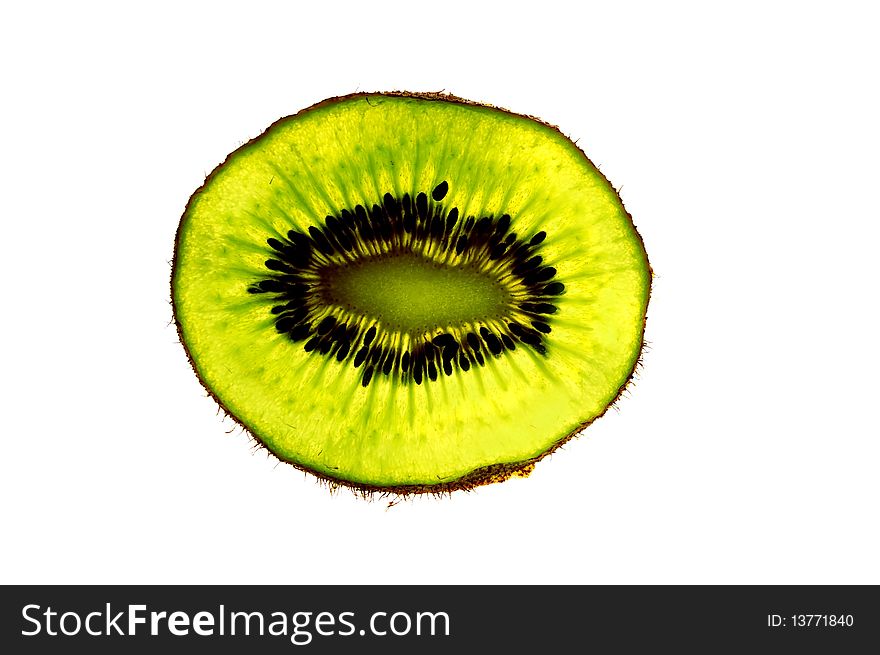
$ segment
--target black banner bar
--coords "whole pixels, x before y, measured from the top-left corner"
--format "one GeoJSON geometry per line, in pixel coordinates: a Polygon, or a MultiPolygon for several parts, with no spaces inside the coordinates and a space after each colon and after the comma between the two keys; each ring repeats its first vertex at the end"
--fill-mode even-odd
{"type": "Polygon", "coordinates": [[[863,652],[880,644],[880,600],[875,586],[638,586],[556,587],[515,585],[497,586],[17,586],[2,588],[0,649],[6,653],[119,653],[131,650],[181,654],[202,648],[254,653],[341,653],[352,652],[419,653],[476,652],[480,649],[549,653],[613,648],[614,652],[657,651],[705,653],[740,648],[793,652],[863,652]]]}

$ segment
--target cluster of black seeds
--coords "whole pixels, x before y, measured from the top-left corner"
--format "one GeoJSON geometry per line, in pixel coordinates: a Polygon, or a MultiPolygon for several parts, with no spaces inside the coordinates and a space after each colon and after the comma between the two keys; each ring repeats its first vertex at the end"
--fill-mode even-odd
{"type": "Polygon", "coordinates": [[[541,354],[546,354],[545,336],[551,332],[549,316],[557,311],[554,298],[564,292],[564,284],[554,280],[556,269],[544,265],[539,249],[547,234],[542,231],[522,240],[511,228],[510,215],[460,218],[457,207],[446,209],[440,203],[449,190],[444,180],[429,195],[420,191],[413,200],[407,192],[400,199],[387,192],[380,203],[368,208],[362,205],[326,217],[324,227],[312,226],[305,232],[290,229],[286,238],[270,238],[266,241],[275,254],[264,263],[271,273],[248,288],[249,293],[273,293],[275,328],[294,342],[303,342],[304,351],[351,362],[355,368],[363,367],[362,384],[366,387],[376,375],[396,376],[399,381],[419,383],[489,363],[521,344],[541,354]],[[485,322],[474,331],[461,329],[458,334],[410,335],[408,349],[401,348],[399,335],[381,333],[372,319],[361,316],[339,316],[342,312],[328,306],[321,295],[322,273],[346,263],[373,256],[405,252],[438,254],[451,262],[468,262],[485,267],[493,267],[511,278],[509,284],[520,291],[508,317],[485,322]]]}

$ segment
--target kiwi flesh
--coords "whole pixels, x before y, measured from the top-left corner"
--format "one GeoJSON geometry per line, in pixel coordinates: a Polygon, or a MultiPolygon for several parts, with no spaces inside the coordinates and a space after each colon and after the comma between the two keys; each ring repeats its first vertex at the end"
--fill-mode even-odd
{"type": "Polygon", "coordinates": [[[223,409],[280,459],[330,482],[368,491],[405,493],[445,492],[527,474],[537,462],[606,411],[631,379],[642,349],[651,273],[643,244],[616,191],[583,153],[555,128],[533,118],[440,94],[361,93],[327,100],[280,121],[229,156],[191,197],[178,228],[172,272],[172,304],[179,333],[196,375],[223,409]]]}

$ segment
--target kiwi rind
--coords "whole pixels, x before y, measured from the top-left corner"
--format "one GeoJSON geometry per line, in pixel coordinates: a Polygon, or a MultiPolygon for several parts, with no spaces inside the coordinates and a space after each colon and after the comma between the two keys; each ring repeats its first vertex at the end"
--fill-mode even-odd
{"type": "MultiPolygon", "coordinates": [[[[445,480],[430,484],[408,484],[388,485],[370,484],[333,476],[278,454],[267,445],[260,436],[251,430],[230,411],[204,380],[184,337],[182,326],[177,314],[176,276],[178,269],[176,265],[182,235],[194,201],[220,171],[239,154],[261,138],[261,134],[230,153],[223,162],[208,175],[203,183],[193,194],[187,204],[177,230],[172,261],[171,292],[174,320],[180,341],[192,368],[203,387],[224,414],[240,426],[259,448],[263,448],[275,458],[314,476],[334,489],[342,487],[349,488],[363,496],[391,494],[404,496],[418,494],[444,495],[457,490],[469,490],[482,485],[503,481],[513,477],[527,476],[533,470],[536,463],[551,454],[577,435],[616,404],[633,381],[635,375],[641,364],[645,345],[644,334],[653,275],[642,238],[636,230],[630,214],[624,209],[632,225],[632,230],[646,267],[648,278],[641,311],[642,319],[637,355],[624,381],[603,411],[575,428],[537,456],[521,461],[499,463],[477,468],[453,480],[445,480]]],[[[402,97],[479,107],[489,108],[512,116],[526,118],[556,132],[571,143],[557,127],[532,116],[516,113],[494,105],[471,101],[447,93],[393,91],[376,93],[362,92],[329,98],[275,122],[266,129],[263,134],[277,125],[321,108],[341,102],[361,98],[368,102],[372,97],[381,96],[402,97]]],[[[576,144],[572,143],[581,157],[613,189],[612,185],[576,144]]],[[[619,205],[623,208],[619,193],[615,191],[619,205]]]]}

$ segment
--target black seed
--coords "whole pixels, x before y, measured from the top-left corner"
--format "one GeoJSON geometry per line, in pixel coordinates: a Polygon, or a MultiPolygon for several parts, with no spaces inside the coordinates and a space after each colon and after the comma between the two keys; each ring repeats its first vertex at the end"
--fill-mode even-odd
{"type": "Polygon", "coordinates": [[[483,356],[480,352],[476,352],[475,355],[477,362],[480,366],[484,366],[485,365],[485,361],[483,356]]]}
{"type": "Polygon", "coordinates": [[[459,363],[463,371],[468,371],[470,367],[470,362],[467,357],[463,354],[462,354],[459,359],[459,363]]]}
{"type": "Polygon", "coordinates": [[[431,218],[429,214],[427,217],[418,216],[417,221],[417,233],[420,239],[424,239],[430,231],[431,225],[431,218]]]}
{"type": "Polygon", "coordinates": [[[530,247],[528,245],[521,242],[517,242],[510,246],[508,252],[508,256],[515,266],[520,266],[531,253],[530,247]]]}
{"type": "Polygon", "coordinates": [[[356,338],[359,334],[359,328],[354,325],[350,326],[346,335],[345,340],[354,343],[356,340],[356,338]]]}
{"type": "Polygon", "coordinates": [[[431,223],[431,234],[436,237],[442,235],[444,230],[444,218],[440,215],[435,215],[431,223]]]}
{"type": "Polygon", "coordinates": [[[299,281],[300,278],[296,277],[296,276],[299,271],[287,261],[280,261],[276,259],[267,259],[265,262],[267,268],[271,271],[277,271],[280,273],[285,273],[284,279],[289,279],[299,281]]]}
{"type": "Polygon", "coordinates": [[[422,381],[422,369],[420,363],[413,361],[413,379],[417,385],[420,385],[422,381]]]}
{"type": "Polygon", "coordinates": [[[515,266],[513,269],[513,273],[520,276],[524,275],[541,264],[544,259],[540,256],[535,256],[528,260],[515,266]]]}
{"type": "Polygon", "coordinates": [[[521,328],[521,331],[517,335],[521,341],[530,345],[537,345],[541,344],[541,338],[540,334],[530,329],[521,328]]]}
{"type": "Polygon", "coordinates": [[[261,291],[268,292],[276,292],[278,293],[283,292],[287,289],[288,285],[276,279],[267,279],[259,282],[258,286],[261,291]]]}
{"type": "Polygon", "coordinates": [[[456,342],[453,336],[449,334],[444,333],[444,334],[439,335],[432,340],[432,343],[437,346],[443,348],[448,345],[455,344],[456,342]]]}
{"type": "Polygon", "coordinates": [[[404,218],[403,225],[406,233],[412,233],[415,228],[415,216],[409,212],[404,218]]]}
{"type": "Polygon", "coordinates": [[[516,233],[512,232],[506,237],[505,242],[508,246],[512,244],[516,239],[516,233]]]}
{"type": "Polygon", "coordinates": [[[304,234],[300,232],[291,229],[288,233],[288,237],[294,245],[300,248],[307,250],[311,248],[311,243],[308,237],[304,234]]]}
{"type": "Polygon", "coordinates": [[[551,328],[548,324],[541,321],[532,321],[531,323],[533,327],[537,330],[542,333],[547,334],[551,332],[551,328]]]}
{"type": "Polygon", "coordinates": [[[269,270],[285,272],[294,272],[294,269],[289,266],[289,265],[274,259],[270,259],[265,261],[265,265],[269,270]]]}
{"type": "Polygon", "coordinates": [[[309,265],[311,258],[311,251],[299,248],[293,251],[293,246],[292,249],[283,260],[289,263],[296,269],[301,269],[305,268],[309,265]]]}
{"type": "Polygon", "coordinates": [[[476,224],[474,231],[479,234],[483,234],[488,232],[491,227],[491,218],[487,217],[482,217],[476,224]]]}
{"type": "Polygon", "coordinates": [[[284,253],[290,248],[274,238],[267,239],[267,243],[270,247],[279,252],[284,253]]]}
{"type": "Polygon", "coordinates": [[[490,252],[489,259],[494,260],[499,259],[504,253],[507,247],[507,243],[500,243],[492,248],[490,252]]]}
{"type": "Polygon", "coordinates": [[[354,248],[353,244],[340,225],[337,232],[333,232],[333,235],[336,241],[341,247],[343,249],[349,252],[351,252],[354,248]]]}
{"type": "Polygon", "coordinates": [[[334,326],[336,322],[335,318],[332,316],[326,316],[319,324],[317,330],[318,334],[325,334],[329,332],[334,326]]]}
{"type": "Polygon", "coordinates": [[[290,319],[291,323],[291,328],[295,325],[299,324],[308,314],[308,310],[304,307],[299,307],[289,314],[285,314],[282,318],[286,319],[290,319]]]}
{"type": "Polygon", "coordinates": [[[291,340],[295,342],[301,341],[307,338],[311,333],[312,331],[310,323],[297,326],[290,331],[288,335],[291,340]]]}
{"type": "Polygon", "coordinates": [[[429,377],[432,381],[436,381],[438,375],[438,371],[433,361],[428,364],[428,373],[429,377]]]}
{"type": "Polygon", "coordinates": [[[562,294],[565,288],[564,284],[559,282],[554,282],[547,285],[542,289],[541,295],[558,295],[562,294]]]}
{"type": "Polygon", "coordinates": [[[500,337],[502,341],[504,346],[509,350],[515,350],[515,344],[513,340],[509,336],[502,333],[500,337]]]}
{"type": "Polygon", "coordinates": [[[556,306],[548,303],[521,303],[520,308],[524,311],[536,314],[554,314],[557,310],[556,306]]]}
{"type": "Polygon", "coordinates": [[[374,239],[375,235],[368,216],[364,207],[359,204],[355,209],[355,218],[359,233],[360,233],[363,240],[370,241],[374,239]]]}
{"type": "Polygon", "coordinates": [[[376,334],[376,330],[375,326],[371,326],[364,336],[364,345],[367,346],[371,343],[374,338],[376,334]]]}
{"type": "Polygon", "coordinates": [[[325,337],[321,342],[319,346],[319,352],[326,355],[332,349],[333,341],[329,337],[325,337]]]}
{"type": "Polygon", "coordinates": [[[275,324],[276,330],[281,333],[284,333],[289,331],[299,323],[302,317],[297,318],[290,316],[285,316],[278,319],[275,324]]]}
{"type": "Polygon", "coordinates": [[[294,309],[301,304],[300,300],[295,300],[286,304],[274,306],[270,311],[272,314],[276,315],[294,309]]]}
{"type": "Polygon", "coordinates": [[[526,329],[518,324],[516,323],[508,323],[508,327],[511,332],[518,337],[525,333],[526,329]]]}
{"type": "Polygon", "coordinates": [[[420,219],[425,219],[427,216],[427,197],[424,192],[420,192],[416,198],[416,207],[417,213],[420,219]]]}
{"type": "Polygon", "coordinates": [[[304,349],[306,352],[310,352],[314,350],[319,345],[320,337],[315,336],[305,343],[304,349]]]}
{"type": "Polygon", "coordinates": [[[500,355],[503,349],[501,343],[497,337],[493,333],[489,333],[483,336],[490,351],[494,355],[500,355]]]}
{"type": "Polygon", "coordinates": [[[393,367],[395,357],[395,353],[392,349],[388,354],[385,360],[382,370],[383,374],[387,376],[389,375],[393,367]]]}
{"type": "Polygon", "coordinates": [[[369,351],[368,347],[365,346],[357,352],[353,363],[355,368],[358,368],[364,361],[369,351]]]}
{"type": "Polygon", "coordinates": [[[327,227],[333,235],[338,238],[343,237],[344,234],[341,223],[332,215],[328,215],[325,219],[325,223],[327,227]]]}
{"type": "Polygon", "coordinates": [[[366,367],[363,375],[362,384],[363,387],[367,387],[371,381],[373,370],[372,366],[366,367]]]}
{"type": "Polygon", "coordinates": [[[496,228],[496,234],[503,235],[509,230],[511,218],[508,214],[504,214],[498,221],[496,228]]]}
{"type": "Polygon", "coordinates": [[[401,368],[403,372],[407,372],[409,370],[410,356],[408,351],[404,351],[401,360],[401,368]]]}
{"type": "Polygon", "coordinates": [[[444,179],[440,184],[436,186],[432,192],[432,198],[436,201],[441,201],[446,195],[448,191],[448,183],[444,179]]]}
{"type": "Polygon", "coordinates": [[[311,260],[311,250],[307,250],[298,248],[296,250],[289,253],[284,259],[284,261],[290,264],[294,269],[302,269],[307,267],[311,260]]]}
{"type": "Polygon", "coordinates": [[[444,360],[450,360],[454,359],[459,350],[459,346],[458,343],[453,343],[446,346],[443,350],[442,356],[444,360]]]}
{"type": "Polygon", "coordinates": [[[453,369],[452,366],[452,359],[444,359],[443,364],[443,370],[446,376],[451,376],[453,369]]]}
{"type": "Polygon", "coordinates": [[[475,223],[475,218],[472,216],[466,220],[464,228],[466,232],[470,231],[473,227],[475,223]]]}
{"type": "Polygon", "coordinates": [[[454,207],[450,211],[447,217],[446,222],[446,228],[447,232],[452,230],[457,221],[458,217],[458,209],[454,207]]]}
{"type": "Polygon", "coordinates": [[[539,269],[536,273],[537,281],[542,282],[547,281],[551,279],[556,275],[557,271],[554,267],[544,267],[546,268],[539,269]]]}
{"type": "Polygon", "coordinates": [[[375,240],[376,235],[371,224],[368,219],[361,223],[358,224],[358,229],[361,236],[362,240],[369,242],[375,240]]]}
{"type": "MultiPolygon", "coordinates": [[[[536,285],[549,280],[552,275],[550,277],[546,277],[546,268],[542,268],[534,271],[532,271],[523,276],[522,281],[524,285],[531,286],[536,285]]],[[[556,269],[552,269],[554,274],[556,269]]]]}
{"type": "Polygon", "coordinates": [[[546,231],[540,231],[533,236],[528,245],[534,246],[539,244],[545,240],[546,236],[546,231]]]}
{"type": "Polygon", "coordinates": [[[369,214],[373,232],[387,241],[391,235],[391,227],[386,216],[379,206],[374,204],[369,214]]]}
{"type": "Polygon", "coordinates": [[[389,216],[396,218],[400,216],[400,209],[399,205],[394,197],[390,193],[386,193],[383,198],[384,207],[389,216]]]}
{"type": "Polygon", "coordinates": [[[366,210],[363,206],[359,204],[354,209],[355,223],[359,226],[366,224],[369,224],[369,219],[366,210]]]}
{"type": "Polygon", "coordinates": [[[340,213],[340,219],[345,228],[353,231],[356,227],[356,223],[354,215],[344,208],[340,213]]]}
{"type": "Polygon", "coordinates": [[[468,242],[467,237],[461,236],[458,240],[456,247],[456,253],[460,255],[464,251],[466,247],[468,242]]]}
{"type": "Polygon", "coordinates": [[[466,335],[467,342],[471,349],[476,351],[480,349],[480,343],[478,338],[475,334],[471,332],[466,335]]]}
{"type": "Polygon", "coordinates": [[[330,255],[333,253],[333,249],[323,232],[314,226],[310,226],[308,230],[311,237],[318,249],[325,255],[330,255]]]}
{"type": "Polygon", "coordinates": [[[289,282],[282,281],[285,286],[283,290],[284,298],[293,302],[294,301],[301,305],[304,301],[304,297],[308,294],[309,290],[307,286],[303,284],[296,284],[289,282]]]}
{"type": "Polygon", "coordinates": [[[392,224],[388,216],[385,215],[379,205],[374,204],[371,210],[372,214],[377,217],[381,225],[381,232],[382,236],[386,241],[390,241],[393,233],[392,224]]]}
{"type": "Polygon", "coordinates": [[[342,362],[346,358],[348,354],[350,349],[350,345],[348,341],[343,341],[340,346],[336,354],[337,361],[342,362]]]}

